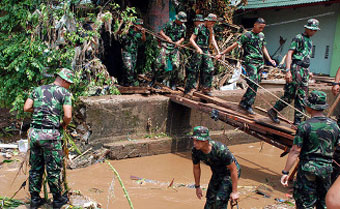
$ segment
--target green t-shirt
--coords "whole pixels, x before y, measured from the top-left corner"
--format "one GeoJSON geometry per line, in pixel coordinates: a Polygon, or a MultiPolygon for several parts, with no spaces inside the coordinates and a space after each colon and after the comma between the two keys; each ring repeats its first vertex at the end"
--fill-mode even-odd
{"type": "MultiPolygon", "coordinates": [[[[180,25],[176,24],[176,22],[174,21],[170,21],[166,23],[162,29],[165,34],[166,35],[171,38],[172,41],[175,42],[179,41],[180,39],[185,38],[186,34],[186,27],[184,24],[180,25]]],[[[174,48],[175,46],[174,44],[166,43],[167,47],[170,48],[174,48]]]]}
{"type": "Polygon", "coordinates": [[[298,129],[294,139],[293,144],[301,148],[300,157],[299,155],[301,168],[305,171],[312,172],[324,172],[321,170],[325,167],[331,167],[333,158],[334,149],[340,142],[340,130],[336,122],[326,117],[314,117],[310,119],[301,123],[298,127],[298,129]]]}
{"type": "Polygon", "coordinates": [[[60,122],[62,115],[63,109],[63,105],[72,105],[72,94],[66,89],[60,86],[52,84],[48,84],[50,85],[45,85],[35,88],[33,92],[28,97],[34,101],[33,106],[34,111],[32,117],[32,125],[36,125],[40,126],[53,128],[53,127],[57,128],[60,126],[60,122]]]}
{"type": "Polygon", "coordinates": [[[238,41],[238,44],[242,47],[244,51],[243,59],[246,63],[250,63],[263,64],[264,62],[263,51],[262,47],[266,45],[265,37],[263,33],[261,32],[257,34],[251,31],[248,31],[242,35],[238,41]]]}
{"type": "Polygon", "coordinates": [[[236,159],[230,151],[227,146],[219,142],[212,141],[208,142],[212,145],[212,150],[207,154],[203,153],[202,151],[198,150],[194,147],[193,146],[192,153],[192,158],[193,164],[197,164],[201,161],[202,161],[210,167],[214,176],[230,176],[230,172],[228,168],[226,167],[229,165],[234,161],[237,166],[239,171],[239,166],[237,161],[236,159]]]}

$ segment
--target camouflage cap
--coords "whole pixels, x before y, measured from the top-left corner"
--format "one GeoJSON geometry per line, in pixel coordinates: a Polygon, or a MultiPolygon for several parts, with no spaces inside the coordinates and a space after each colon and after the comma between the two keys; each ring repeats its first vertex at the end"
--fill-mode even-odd
{"type": "Polygon", "coordinates": [[[74,83],[73,79],[74,81],[74,74],[72,70],[66,68],[62,68],[58,73],[55,74],[57,75],[61,78],[69,83],[73,84],[74,83]]]}
{"type": "Polygon", "coordinates": [[[195,19],[194,17],[193,21],[201,22],[204,22],[204,19],[202,14],[196,14],[195,19]]]}
{"type": "Polygon", "coordinates": [[[197,126],[193,129],[193,133],[192,138],[196,139],[197,140],[204,141],[211,140],[210,136],[209,135],[209,131],[207,127],[201,126],[197,126]]]}
{"type": "Polygon", "coordinates": [[[176,19],[182,22],[187,22],[187,14],[185,12],[181,11],[176,15],[176,19]]]}
{"type": "Polygon", "coordinates": [[[208,14],[208,16],[203,19],[206,21],[208,21],[217,22],[218,20],[216,15],[212,13],[208,14]]]}
{"type": "Polygon", "coordinates": [[[305,100],[306,105],[312,109],[317,110],[323,110],[327,108],[328,108],[328,104],[326,102],[327,98],[327,94],[325,92],[316,90],[313,90],[305,100]]]}
{"type": "Polygon", "coordinates": [[[312,30],[320,30],[319,25],[319,21],[316,19],[313,18],[308,20],[306,25],[303,26],[306,28],[312,30]]]}
{"type": "Polygon", "coordinates": [[[138,25],[143,25],[143,19],[139,18],[137,18],[133,23],[133,24],[138,25]]]}

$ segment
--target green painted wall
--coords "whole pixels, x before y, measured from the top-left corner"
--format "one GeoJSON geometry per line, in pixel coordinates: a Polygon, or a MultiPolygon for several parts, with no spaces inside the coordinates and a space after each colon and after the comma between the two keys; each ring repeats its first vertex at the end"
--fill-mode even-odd
{"type": "Polygon", "coordinates": [[[335,76],[336,73],[338,68],[340,67],[340,12],[338,15],[336,26],[335,36],[334,40],[333,49],[331,65],[330,76],[335,76]]]}

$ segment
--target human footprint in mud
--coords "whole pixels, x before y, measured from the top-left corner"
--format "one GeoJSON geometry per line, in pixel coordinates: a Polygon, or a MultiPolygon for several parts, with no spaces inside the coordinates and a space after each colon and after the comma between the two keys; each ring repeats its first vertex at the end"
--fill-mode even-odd
{"type": "Polygon", "coordinates": [[[68,202],[68,198],[62,195],[61,179],[62,157],[62,147],[61,140],[62,136],[59,129],[63,128],[65,129],[72,119],[72,94],[67,90],[73,82],[74,73],[70,69],[63,68],[57,75],[56,79],[53,83],[35,88],[26,101],[24,107],[24,112],[32,112],[32,120],[28,136],[30,140],[30,157],[29,162],[31,167],[29,173],[29,190],[31,197],[30,208],[35,209],[44,204],[45,200],[40,197],[40,193],[42,184],[42,177],[46,166],[47,176],[47,181],[53,196],[53,209],[61,208],[61,207],[68,202]],[[59,122],[62,115],[62,123],[59,122]]]}
{"type": "Polygon", "coordinates": [[[209,183],[206,196],[207,200],[204,209],[216,208],[220,209],[227,208],[229,198],[235,204],[239,198],[239,192],[237,191],[238,179],[239,178],[241,169],[236,159],[230,151],[227,146],[219,142],[211,141],[208,128],[202,126],[198,126],[194,128],[192,137],[194,146],[192,150],[193,171],[195,180],[196,195],[200,200],[203,195],[200,185],[200,178],[201,174],[200,161],[202,161],[206,164],[209,165],[212,171],[212,176],[209,183]]]}

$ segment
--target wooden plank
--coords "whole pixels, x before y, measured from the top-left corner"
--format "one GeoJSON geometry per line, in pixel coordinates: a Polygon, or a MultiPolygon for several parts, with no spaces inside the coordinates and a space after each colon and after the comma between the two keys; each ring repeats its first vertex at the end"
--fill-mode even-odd
{"type": "Polygon", "coordinates": [[[292,129],[291,126],[291,125],[284,123],[281,122],[280,124],[275,123],[269,118],[263,118],[255,120],[256,123],[272,128],[278,130],[294,135],[295,135],[296,131],[297,130],[292,129]]]}

